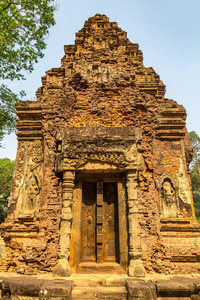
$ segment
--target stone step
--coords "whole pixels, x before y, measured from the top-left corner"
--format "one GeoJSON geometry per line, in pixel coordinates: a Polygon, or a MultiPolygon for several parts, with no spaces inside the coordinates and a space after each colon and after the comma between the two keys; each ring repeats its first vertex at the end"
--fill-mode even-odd
{"type": "Polygon", "coordinates": [[[72,274],[70,277],[70,281],[71,279],[74,283],[74,286],[77,287],[125,287],[125,283],[128,278],[128,276],[123,274],[124,275],[110,274],[72,274]]]}
{"type": "Polygon", "coordinates": [[[72,300],[99,300],[103,299],[110,300],[127,300],[127,291],[125,287],[75,287],[72,291],[72,300]]]}

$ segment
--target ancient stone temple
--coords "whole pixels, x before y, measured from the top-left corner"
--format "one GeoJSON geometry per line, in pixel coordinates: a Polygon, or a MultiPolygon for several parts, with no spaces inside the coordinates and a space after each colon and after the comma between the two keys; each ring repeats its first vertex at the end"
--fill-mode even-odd
{"type": "Polygon", "coordinates": [[[192,199],[189,166],[192,156],[192,151],[185,125],[186,113],[184,107],[169,99],[165,99],[165,86],[153,68],[146,68],[143,64],[143,55],[138,45],[129,41],[125,32],[121,30],[115,22],[110,22],[106,16],[98,14],[86,21],[84,27],[76,35],[75,44],[64,46],[65,54],[61,61],[61,67],[50,69],[42,79],[42,86],[36,91],[37,101],[23,101],[16,104],[18,118],[17,123],[18,148],[10,198],[8,217],[2,226],[4,238],[6,244],[2,259],[1,270],[27,274],[51,272],[57,275],[68,276],[72,273],[107,272],[141,277],[148,273],[173,274],[183,274],[198,273],[200,269],[200,228],[195,218],[192,199]]]}

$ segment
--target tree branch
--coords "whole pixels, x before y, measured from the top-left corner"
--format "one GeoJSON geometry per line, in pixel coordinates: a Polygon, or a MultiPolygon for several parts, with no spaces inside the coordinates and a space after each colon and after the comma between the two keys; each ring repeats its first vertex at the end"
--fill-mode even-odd
{"type": "Polygon", "coordinates": [[[4,11],[9,8],[10,5],[14,3],[12,1],[2,10],[4,11]]]}

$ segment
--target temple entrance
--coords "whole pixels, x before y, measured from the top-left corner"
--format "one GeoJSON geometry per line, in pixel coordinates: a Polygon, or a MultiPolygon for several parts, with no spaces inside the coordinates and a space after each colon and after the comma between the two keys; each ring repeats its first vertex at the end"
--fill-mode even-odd
{"type": "Polygon", "coordinates": [[[125,179],[123,173],[97,173],[77,172],[73,194],[73,217],[71,230],[70,257],[69,261],[72,273],[112,273],[119,274],[126,273],[128,260],[127,218],[126,215],[126,196],[125,179]]]}
{"type": "Polygon", "coordinates": [[[81,228],[81,262],[95,262],[99,263],[108,262],[119,262],[119,241],[118,218],[118,207],[117,186],[117,182],[83,182],[82,189],[82,205],[81,228]]]}

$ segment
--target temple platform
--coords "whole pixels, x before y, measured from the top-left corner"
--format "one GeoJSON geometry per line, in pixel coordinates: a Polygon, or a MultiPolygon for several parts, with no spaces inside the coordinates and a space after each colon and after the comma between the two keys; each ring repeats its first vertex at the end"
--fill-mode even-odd
{"type": "Polygon", "coordinates": [[[1,291],[1,299],[24,300],[36,300],[53,299],[58,300],[101,299],[113,300],[114,299],[123,300],[127,299],[142,300],[200,300],[200,274],[193,274],[189,276],[176,276],[152,274],[140,279],[132,278],[126,275],[106,274],[74,274],[66,278],[55,277],[51,274],[46,274],[29,276],[23,275],[17,275],[13,273],[0,273],[1,291]]]}

